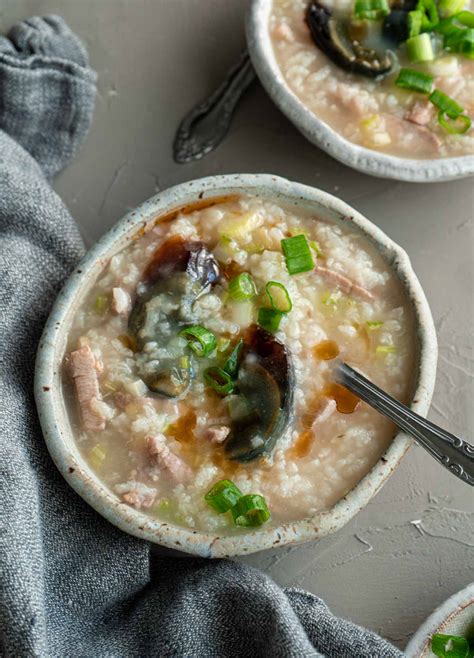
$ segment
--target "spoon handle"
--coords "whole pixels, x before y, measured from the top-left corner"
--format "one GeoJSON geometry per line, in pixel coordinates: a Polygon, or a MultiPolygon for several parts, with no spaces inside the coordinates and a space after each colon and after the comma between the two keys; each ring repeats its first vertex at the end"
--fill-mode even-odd
{"type": "Polygon", "coordinates": [[[255,78],[255,73],[251,63],[249,54],[245,50],[239,60],[228,73],[225,79],[209,97],[195,106],[184,118],[178,127],[173,146],[173,156],[176,162],[185,163],[199,159],[216,148],[228,132],[234,111],[242,95],[255,78]]]}
{"type": "Polygon", "coordinates": [[[474,487],[474,446],[433,424],[393,398],[347,364],[340,362],[335,366],[334,375],[336,381],[344,386],[372,407],[390,419],[401,429],[410,435],[422,446],[439,462],[459,478],[474,487]]]}

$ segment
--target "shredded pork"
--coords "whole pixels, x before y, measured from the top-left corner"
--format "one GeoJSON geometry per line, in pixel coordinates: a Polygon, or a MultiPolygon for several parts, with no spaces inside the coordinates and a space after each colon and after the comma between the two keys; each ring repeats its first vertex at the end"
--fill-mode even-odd
{"type": "Polygon", "coordinates": [[[86,345],[70,353],[68,362],[70,373],[74,384],[76,396],[80,409],[81,418],[84,430],[89,431],[100,431],[105,428],[106,416],[101,405],[97,403],[102,401],[99,387],[97,370],[98,366],[92,351],[88,345],[86,345]]]}

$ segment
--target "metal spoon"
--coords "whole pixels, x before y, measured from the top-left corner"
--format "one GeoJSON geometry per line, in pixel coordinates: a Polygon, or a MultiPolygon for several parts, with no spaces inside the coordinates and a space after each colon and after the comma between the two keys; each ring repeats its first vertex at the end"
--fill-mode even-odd
{"type": "Polygon", "coordinates": [[[244,52],[234,67],[230,70],[225,79],[211,95],[192,109],[184,118],[178,127],[173,146],[173,156],[176,162],[185,163],[199,159],[216,148],[228,132],[234,111],[241,97],[251,83],[255,79],[255,75],[248,52],[244,52]]]}
{"type": "Polygon", "coordinates": [[[344,386],[376,410],[393,421],[398,427],[410,435],[438,461],[452,473],[465,482],[474,487],[474,446],[444,430],[415,413],[410,409],[393,398],[344,362],[339,361],[334,364],[333,376],[338,383],[344,386]]]}

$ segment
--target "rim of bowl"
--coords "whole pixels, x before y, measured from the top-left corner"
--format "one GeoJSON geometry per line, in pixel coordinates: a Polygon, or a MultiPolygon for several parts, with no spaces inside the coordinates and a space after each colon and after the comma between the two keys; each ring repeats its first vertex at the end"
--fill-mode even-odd
{"type": "Polygon", "coordinates": [[[46,445],[56,465],[66,480],[91,506],[112,523],[128,533],[161,545],[204,557],[227,557],[247,554],[281,545],[319,538],[339,529],[364,507],[381,487],[412,444],[412,440],[402,432],[397,434],[383,456],[352,490],[329,510],[295,522],[230,536],[194,531],[160,521],[124,504],[98,478],[83,459],[75,443],[62,395],[61,372],[69,323],[84,294],[112,256],[123,248],[129,240],[136,238],[138,232],[152,226],[157,218],[198,200],[232,194],[256,194],[294,204],[312,205],[332,221],[351,224],[371,241],[400,279],[414,310],[419,351],[419,365],[411,409],[424,416],[428,411],[434,387],[437,359],[437,342],[434,324],[426,298],[406,253],[376,226],[343,201],[323,191],[268,174],[215,175],[214,176],[183,183],[159,193],[127,214],[92,247],[73,271],[55,302],[41,338],[37,354],[35,374],[35,397],[46,445]]]}
{"type": "MultiPolygon", "coordinates": [[[[422,624],[411,639],[407,645],[404,652],[407,658],[420,658],[428,648],[428,644],[430,639],[433,634],[441,630],[460,613],[464,611],[466,607],[474,606],[474,583],[470,583],[469,585],[451,596],[437,607],[422,624]]],[[[474,621],[474,611],[472,614],[474,621]]]]}
{"type": "Polygon", "coordinates": [[[467,177],[474,174],[474,155],[469,155],[431,160],[404,158],[381,153],[361,146],[347,140],[309,110],[290,88],[284,78],[274,55],[268,27],[268,22],[273,0],[252,0],[246,15],[246,30],[247,44],[253,65],[263,86],[277,106],[303,134],[308,140],[328,153],[340,162],[364,173],[378,177],[413,182],[438,182],[467,177]]]}

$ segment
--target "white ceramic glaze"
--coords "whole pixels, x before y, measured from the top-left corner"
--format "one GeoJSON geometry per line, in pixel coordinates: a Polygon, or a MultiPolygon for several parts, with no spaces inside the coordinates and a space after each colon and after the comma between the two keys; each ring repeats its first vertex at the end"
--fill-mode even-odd
{"type": "Polygon", "coordinates": [[[431,658],[435,655],[430,650],[431,638],[433,634],[438,633],[458,635],[465,637],[474,637],[474,582],[452,596],[441,604],[424,622],[409,642],[405,650],[406,658],[431,658]]]}
{"type": "Polygon", "coordinates": [[[151,227],[159,216],[202,199],[236,193],[255,194],[314,209],[315,214],[324,219],[346,225],[350,224],[372,241],[400,279],[414,308],[419,346],[419,366],[412,409],[423,416],[427,414],[434,386],[437,357],[437,343],[434,325],[428,304],[406,253],[373,224],[344,202],[325,192],[274,176],[262,174],[241,174],[210,177],[181,184],[158,194],[128,214],[93,247],[75,269],[56,301],[44,331],[38,350],[35,383],[35,396],[46,443],[56,465],[72,487],[101,514],[124,531],[168,547],[207,557],[235,556],[290,543],[300,542],[321,537],[339,529],[369,502],[399,463],[412,441],[401,432],[397,435],[384,455],[362,481],[330,510],[297,522],[226,537],[218,537],[170,525],[150,517],[124,504],[101,483],[82,458],[75,444],[62,394],[61,375],[67,334],[73,317],[83,298],[111,256],[121,250],[144,228],[151,227]]]}
{"type": "Polygon", "coordinates": [[[253,65],[264,87],[277,106],[295,125],[307,139],[343,163],[364,173],[379,177],[414,182],[437,182],[466,177],[474,174],[474,156],[470,155],[432,160],[420,160],[397,157],[375,151],[350,142],[335,131],[326,123],[313,114],[294,93],[285,81],[275,58],[268,28],[269,18],[272,6],[272,0],[252,0],[247,16],[246,25],[247,42],[253,65]]]}

